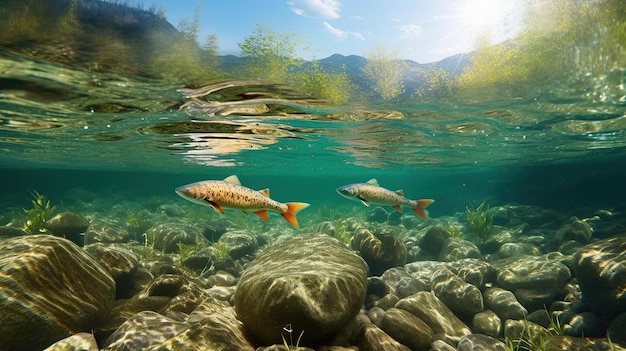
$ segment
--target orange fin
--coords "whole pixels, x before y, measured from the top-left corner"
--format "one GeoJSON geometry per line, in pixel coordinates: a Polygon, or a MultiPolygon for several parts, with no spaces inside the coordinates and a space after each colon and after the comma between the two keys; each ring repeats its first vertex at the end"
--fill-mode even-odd
{"type": "Polygon", "coordinates": [[[267,187],[266,189],[259,190],[259,194],[260,193],[266,197],[270,198],[270,191],[267,187]]]}
{"type": "Polygon", "coordinates": [[[232,175],[224,179],[225,182],[233,183],[234,184],[241,185],[241,184],[237,176],[236,175],[232,175]]]}
{"type": "Polygon", "coordinates": [[[303,203],[296,202],[292,203],[287,203],[288,208],[286,212],[281,214],[285,220],[286,220],[293,226],[298,229],[300,228],[298,223],[297,221],[296,214],[300,211],[308,207],[310,205],[307,203],[303,203]]]}
{"type": "Polygon", "coordinates": [[[399,205],[395,205],[391,207],[393,208],[398,212],[402,212],[401,206],[399,205]]]}
{"type": "Polygon", "coordinates": [[[417,202],[417,206],[412,209],[415,214],[421,218],[425,220],[429,220],[425,212],[424,208],[425,208],[435,201],[431,199],[421,199],[416,201],[417,202]]]}
{"type": "Polygon", "coordinates": [[[428,207],[431,204],[436,200],[430,199],[421,199],[416,201],[419,207],[424,208],[428,207]]]}
{"type": "Polygon", "coordinates": [[[217,203],[209,201],[207,201],[207,204],[216,211],[222,215],[224,215],[224,211],[223,210],[217,203]]]}
{"type": "Polygon", "coordinates": [[[268,214],[267,210],[261,210],[259,211],[255,211],[254,213],[265,222],[268,222],[268,214]]]}

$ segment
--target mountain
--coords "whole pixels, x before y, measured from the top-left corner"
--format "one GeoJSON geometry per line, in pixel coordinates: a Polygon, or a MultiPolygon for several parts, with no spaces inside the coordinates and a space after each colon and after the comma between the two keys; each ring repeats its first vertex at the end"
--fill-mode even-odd
{"type": "MultiPolygon", "coordinates": [[[[410,97],[416,90],[424,85],[424,73],[435,68],[442,69],[453,77],[460,75],[470,62],[467,54],[457,54],[433,63],[423,64],[410,60],[403,60],[405,64],[402,73],[402,79],[405,87],[405,91],[400,97],[410,97]]],[[[340,54],[334,54],[329,57],[317,60],[320,69],[327,72],[332,72],[336,73],[345,72],[348,77],[358,91],[368,96],[375,95],[373,89],[371,80],[363,73],[363,69],[367,63],[367,59],[365,57],[354,55],[345,56],[340,54]]],[[[220,65],[220,69],[227,72],[235,72],[241,68],[246,63],[246,58],[232,55],[219,56],[220,65]]],[[[309,61],[303,61],[300,69],[305,69],[313,63],[309,61]]]]}

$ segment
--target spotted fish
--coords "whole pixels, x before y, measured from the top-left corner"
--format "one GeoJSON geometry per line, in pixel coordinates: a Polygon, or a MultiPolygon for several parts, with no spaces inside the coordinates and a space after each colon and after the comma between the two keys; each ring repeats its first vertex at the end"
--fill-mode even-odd
{"type": "Polygon", "coordinates": [[[407,206],[411,208],[414,213],[422,219],[427,220],[428,218],[424,210],[427,206],[435,201],[431,199],[410,200],[405,198],[402,190],[393,191],[380,187],[376,179],[372,179],[365,183],[359,183],[343,186],[336,189],[339,194],[347,198],[360,201],[367,206],[371,204],[392,206],[396,211],[401,212],[401,206],[407,206]]]}
{"type": "Polygon", "coordinates": [[[289,203],[281,203],[270,198],[269,195],[269,189],[265,189],[258,191],[242,186],[237,176],[233,175],[221,180],[210,180],[197,182],[189,184],[176,188],[175,192],[183,198],[189,201],[209,206],[219,213],[224,214],[223,208],[227,208],[240,210],[247,214],[247,211],[252,211],[266,223],[268,220],[268,210],[279,212],[294,228],[300,228],[295,215],[310,204],[297,202],[289,203]]]}

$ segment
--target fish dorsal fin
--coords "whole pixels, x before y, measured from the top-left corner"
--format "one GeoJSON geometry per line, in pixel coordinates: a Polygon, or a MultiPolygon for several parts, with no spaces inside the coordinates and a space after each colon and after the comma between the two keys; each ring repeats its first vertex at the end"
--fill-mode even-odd
{"type": "Polygon", "coordinates": [[[267,189],[263,189],[259,190],[259,194],[260,193],[266,197],[270,198],[270,192],[269,188],[265,188],[267,189]]]}
{"type": "Polygon", "coordinates": [[[373,185],[375,186],[379,186],[378,182],[376,178],[374,178],[370,179],[368,182],[367,180],[367,184],[373,185]]]}
{"type": "Polygon", "coordinates": [[[395,191],[396,193],[397,194],[404,197],[404,194],[402,189],[399,189],[395,191]]]}
{"type": "Polygon", "coordinates": [[[232,175],[224,179],[225,182],[233,183],[234,184],[241,185],[241,184],[237,176],[236,175],[232,175]]]}

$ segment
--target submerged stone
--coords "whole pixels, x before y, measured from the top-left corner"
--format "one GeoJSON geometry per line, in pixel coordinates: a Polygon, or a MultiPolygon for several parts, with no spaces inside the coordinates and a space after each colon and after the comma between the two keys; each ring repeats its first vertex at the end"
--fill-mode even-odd
{"type": "Polygon", "coordinates": [[[582,294],[582,300],[591,310],[608,319],[626,312],[626,296],[624,292],[626,279],[626,239],[626,235],[621,235],[596,242],[582,247],[576,255],[573,268],[576,274],[582,294]]]}
{"type": "Polygon", "coordinates": [[[115,282],[108,272],[78,246],[68,240],[49,235],[33,235],[0,240],[0,312],[0,350],[25,350],[42,349],[61,339],[82,331],[88,332],[98,327],[105,321],[112,306],[115,293],[115,282]]]}
{"type": "Polygon", "coordinates": [[[294,237],[267,249],[248,265],[238,283],[234,298],[237,315],[254,336],[259,343],[264,345],[281,344],[285,326],[290,326],[296,336],[303,332],[301,345],[311,344],[331,337],[338,332],[352,319],[357,315],[364,301],[367,283],[367,270],[361,258],[339,241],[324,235],[294,237]]]}

